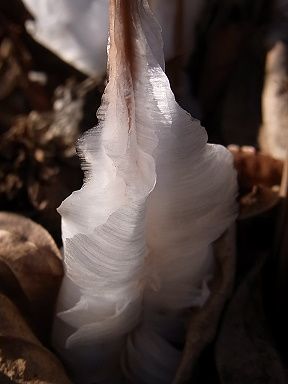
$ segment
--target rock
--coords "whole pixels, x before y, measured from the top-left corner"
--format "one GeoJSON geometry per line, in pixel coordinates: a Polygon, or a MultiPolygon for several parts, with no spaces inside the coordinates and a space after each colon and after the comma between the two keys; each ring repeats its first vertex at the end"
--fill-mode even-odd
{"type": "Polygon", "coordinates": [[[0,383],[49,384],[66,384],[70,383],[61,364],[53,354],[43,347],[31,330],[19,311],[9,298],[7,298],[4,294],[0,293],[0,305],[1,309],[0,316],[0,383]]]}
{"type": "Polygon", "coordinates": [[[0,346],[0,383],[55,384],[66,384],[70,383],[61,364],[53,354],[43,346],[38,337],[44,340],[49,340],[50,331],[56,298],[63,274],[63,268],[60,253],[52,238],[45,229],[25,217],[8,213],[0,213],[0,346]]]}
{"type": "Polygon", "coordinates": [[[18,215],[7,213],[0,213],[0,291],[10,298],[25,315],[29,318],[34,329],[39,337],[44,340],[49,337],[53,314],[54,306],[63,275],[63,268],[60,253],[52,238],[44,228],[28,219],[18,215]]]}

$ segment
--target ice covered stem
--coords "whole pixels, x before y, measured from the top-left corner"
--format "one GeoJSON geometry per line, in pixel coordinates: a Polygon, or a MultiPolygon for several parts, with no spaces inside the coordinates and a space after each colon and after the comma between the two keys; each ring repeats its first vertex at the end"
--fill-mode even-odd
{"type": "Polygon", "coordinates": [[[109,82],[104,93],[102,104],[98,112],[99,124],[82,138],[79,144],[86,176],[82,189],[75,192],[63,202],[59,209],[62,216],[62,224],[66,272],[58,303],[58,312],[54,329],[54,344],[72,370],[75,381],[82,383],[99,382],[117,383],[120,378],[120,356],[126,336],[138,323],[141,310],[143,289],[145,282],[145,259],[147,255],[147,249],[145,237],[145,217],[147,197],[155,185],[155,164],[151,154],[158,142],[152,126],[144,125],[146,109],[142,110],[142,104],[146,106],[144,91],[139,107],[133,86],[136,76],[136,62],[138,58],[135,54],[136,37],[132,39],[133,33],[125,21],[130,1],[110,1],[110,7],[109,82]]]}
{"type": "Polygon", "coordinates": [[[212,242],[220,236],[235,218],[236,179],[230,154],[224,147],[208,145],[205,129],[177,104],[164,71],[163,49],[160,30],[145,0],[110,0],[109,79],[98,114],[99,125],[84,135],[79,144],[86,176],[82,189],[73,193],[59,208],[62,218],[62,223],[66,273],[58,301],[58,312],[54,329],[54,344],[73,371],[75,381],[81,384],[99,382],[116,384],[122,380],[122,372],[132,383],[170,383],[182,353],[174,345],[180,346],[184,336],[183,313],[192,306],[202,304],[208,296],[207,281],[213,272],[212,242]]]}

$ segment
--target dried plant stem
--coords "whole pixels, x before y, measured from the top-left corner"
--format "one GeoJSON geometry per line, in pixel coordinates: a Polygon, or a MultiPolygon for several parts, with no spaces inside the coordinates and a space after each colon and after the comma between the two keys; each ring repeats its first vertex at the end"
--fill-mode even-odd
{"type": "Polygon", "coordinates": [[[280,195],[280,199],[278,215],[277,222],[275,242],[274,251],[274,255],[276,259],[277,265],[277,286],[280,293],[286,286],[287,289],[287,282],[288,260],[287,254],[288,246],[288,152],[285,159],[279,195],[280,195]]]}

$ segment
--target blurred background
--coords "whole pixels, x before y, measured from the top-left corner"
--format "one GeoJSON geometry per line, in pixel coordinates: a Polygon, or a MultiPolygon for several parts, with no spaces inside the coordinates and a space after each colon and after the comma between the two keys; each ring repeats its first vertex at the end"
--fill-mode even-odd
{"type": "MultiPolygon", "coordinates": [[[[106,79],[106,47],[108,31],[108,0],[60,0],[56,3],[51,0],[12,0],[0,2],[0,209],[22,212],[45,225],[59,242],[59,218],[55,210],[62,200],[73,190],[81,186],[81,173],[73,145],[80,133],[97,124],[96,111],[99,106],[106,79]]],[[[167,74],[178,102],[194,116],[199,119],[208,131],[209,141],[226,145],[253,146],[278,159],[284,159],[286,155],[287,139],[288,63],[287,59],[288,17],[288,0],[149,0],[162,27],[167,74]]]]}

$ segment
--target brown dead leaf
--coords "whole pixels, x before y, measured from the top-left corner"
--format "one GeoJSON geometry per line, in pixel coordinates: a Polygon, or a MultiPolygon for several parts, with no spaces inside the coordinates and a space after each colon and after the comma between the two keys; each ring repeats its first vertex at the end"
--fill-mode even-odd
{"type": "Polygon", "coordinates": [[[214,244],[217,266],[217,271],[213,280],[210,285],[211,293],[210,297],[203,307],[194,309],[191,312],[183,355],[175,378],[172,384],[181,384],[190,382],[194,371],[202,352],[213,339],[216,333],[222,311],[225,304],[232,292],[234,279],[236,258],[235,241],[235,229],[231,228],[214,244]]]}

